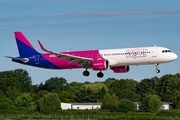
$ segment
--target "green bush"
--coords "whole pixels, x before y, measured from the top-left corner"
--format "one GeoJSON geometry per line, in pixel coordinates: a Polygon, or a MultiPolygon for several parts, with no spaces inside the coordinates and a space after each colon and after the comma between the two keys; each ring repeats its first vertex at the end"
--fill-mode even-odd
{"type": "Polygon", "coordinates": [[[122,115],[116,118],[98,118],[98,120],[172,120],[172,118],[168,118],[153,116],[132,116],[122,115]]]}
{"type": "Polygon", "coordinates": [[[18,97],[15,101],[15,105],[18,107],[29,107],[31,105],[32,99],[32,97],[28,94],[26,93],[20,96],[18,96],[18,97]]]}
{"type": "Polygon", "coordinates": [[[8,110],[10,108],[10,104],[7,102],[1,102],[0,105],[0,110],[8,110]]]}
{"type": "Polygon", "coordinates": [[[122,99],[122,100],[116,103],[115,102],[115,106],[114,110],[118,112],[126,113],[130,111],[135,112],[136,111],[136,107],[134,103],[127,99],[122,99]]]}
{"type": "Polygon", "coordinates": [[[166,110],[160,110],[157,115],[160,116],[177,116],[178,113],[174,111],[166,110]]]}
{"type": "Polygon", "coordinates": [[[50,93],[48,94],[43,96],[43,98],[41,98],[40,103],[40,111],[45,114],[48,114],[53,113],[60,109],[61,109],[60,106],[60,101],[58,96],[57,93],[50,93]]]}
{"type": "Polygon", "coordinates": [[[140,106],[140,110],[147,112],[154,112],[158,111],[161,107],[162,106],[162,102],[160,101],[159,100],[157,95],[149,95],[145,97],[144,97],[141,102],[140,106]]]}

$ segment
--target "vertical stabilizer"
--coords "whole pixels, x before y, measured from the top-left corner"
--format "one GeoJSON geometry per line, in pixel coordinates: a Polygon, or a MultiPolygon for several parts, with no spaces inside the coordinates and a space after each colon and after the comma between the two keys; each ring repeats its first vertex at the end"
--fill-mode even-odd
{"type": "Polygon", "coordinates": [[[21,32],[14,32],[17,44],[19,52],[19,55],[22,56],[30,56],[38,54],[38,53],[35,49],[31,44],[21,32]]]}

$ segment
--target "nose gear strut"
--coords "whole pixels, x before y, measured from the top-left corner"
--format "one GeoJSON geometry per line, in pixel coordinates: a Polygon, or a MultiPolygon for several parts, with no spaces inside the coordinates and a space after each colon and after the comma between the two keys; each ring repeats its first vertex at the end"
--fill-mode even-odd
{"type": "Polygon", "coordinates": [[[157,68],[159,68],[159,64],[155,64],[156,68],[156,73],[160,73],[160,70],[157,68]]]}

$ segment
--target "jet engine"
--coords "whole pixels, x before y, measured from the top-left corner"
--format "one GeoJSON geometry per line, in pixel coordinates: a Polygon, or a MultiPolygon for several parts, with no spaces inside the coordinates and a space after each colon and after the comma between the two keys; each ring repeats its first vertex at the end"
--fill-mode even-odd
{"type": "Polygon", "coordinates": [[[108,60],[104,60],[106,59],[102,60],[92,61],[92,69],[95,70],[101,70],[99,71],[103,70],[107,70],[109,68],[109,64],[108,60]]]}
{"type": "Polygon", "coordinates": [[[115,72],[113,73],[125,73],[129,71],[130,67],[128,66],[116,66],[118,67],[114,67],[110,68],[115,72]]]}

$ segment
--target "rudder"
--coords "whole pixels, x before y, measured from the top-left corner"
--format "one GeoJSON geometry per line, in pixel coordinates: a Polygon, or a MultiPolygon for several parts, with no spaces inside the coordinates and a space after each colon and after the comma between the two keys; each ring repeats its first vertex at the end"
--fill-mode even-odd
{"type": "Polygon", "coordinates": [[[22,56],[30,56],[38,54],[38,53],[35,49],[31,44],[21,32],[14,32],[17,44],[18,49],[19,51],[19,55],[22,56]]]}

